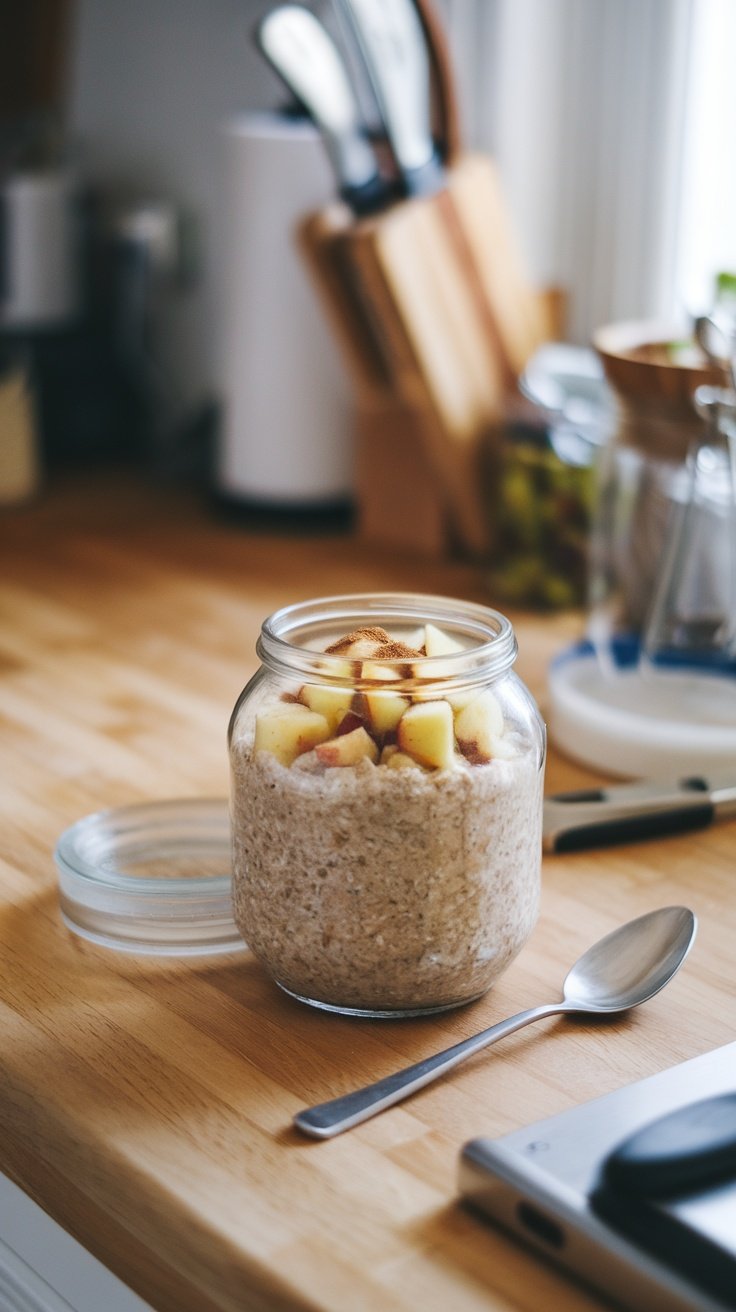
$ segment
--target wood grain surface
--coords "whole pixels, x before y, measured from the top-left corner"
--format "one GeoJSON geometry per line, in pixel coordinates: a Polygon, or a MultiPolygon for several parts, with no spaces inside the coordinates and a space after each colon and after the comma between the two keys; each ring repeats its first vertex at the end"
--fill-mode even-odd
{"type": "MultiPolygon", "coordinates": [[[[321,1014],[282,996],[247,954],[177,964],[124,956],[88,946],[66,930],[59,917],[52,851],[59,833],[77,818],[102,807],[177,796],[225,795],[228,785],[226,729],[232,704],[256,665],[254,644],[262,618],[280,604],[314,595],[360,590],[434,591],[491,602],[481,569],[390,557],[337,533],[303,537],[225,522],[194,493],[138,486],[132,477],[111,475],[49,488],[36,505],[0,518],[0,739],[3,763],[0,911],[0,1168],[160,1312],[240,1312],[244,1309],[524,1312],[553,1306],[581,1312],[599,1303],[459,1206],[455,1181],[459,1150],[470,1137],[501,1134],[731,1041],[736,1027],[733,950],[736,933],[736,825],[727,822],[700,834],[544,860],[541,918],[528,945],[493,990],[477,1004],[435,1019],[365,1023],[321,1014]],[[595,939],[628,918],[667,903],[688,903],[700,918],[699,938],[685,968],[667,990],[629,1019],[599,1024],[551,1020],[507,1040],[399,1107],[328,1143],[308,1142],[290,1127],[294,1111],[391,1071],[528,1005],[555,999],[569,964],[595,939]]],[[[545,673],[551,656],[579,633],[580,619],[518,615],[519,671],[545,706],[545,673]]],[[[593,777],[550,751],[547,791],[585,784],[593,777]]]]}

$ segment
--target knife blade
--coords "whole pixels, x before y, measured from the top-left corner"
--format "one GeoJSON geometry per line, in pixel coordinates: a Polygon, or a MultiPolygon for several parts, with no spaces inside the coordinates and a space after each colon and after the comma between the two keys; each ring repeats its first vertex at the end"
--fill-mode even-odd
{"type": "Polygon", "coordinates": [[[376,156],[361,125],[359,108],[340,52],[325,28],[312,13],[299,5],[285,4],[271,11],[260,21],[254,34],[257,46],[288,88],[306,109],[321,134],[338,182],[340,193],[356,214],[365,215],[380,209],[392,198],[390,186],[381,175],[376,156]]]}
{"type": "Polygon", "coordinates": [[[445,174],[431,134],[431,84],[429,55],[423,28],[413,0],[337,0],[338,8],[349,24],[363,58],[405,194],[410,196],[431,194],[443,188],[445,174]]]}
{"type": "Polygon", "coordinates": [[[543,814],[543,849],[548,852],[574,851],[690,831],[705,827],[716,820],[736,817],[736,768],[726,777],[701,775],[671,780],[655,780],[558,794],[545,798],[543,814]]]}

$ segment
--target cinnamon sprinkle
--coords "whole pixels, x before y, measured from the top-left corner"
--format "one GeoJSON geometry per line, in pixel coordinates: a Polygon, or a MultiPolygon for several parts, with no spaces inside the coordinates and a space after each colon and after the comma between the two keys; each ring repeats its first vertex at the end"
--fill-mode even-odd
{"type": "Polygon", "coordinates": [[[381,626],[366,626],[355,630],[337,640],[325,649],[326,654],[346,654],[354,643],[362,641],[371,641],[380,646],[393,643],[391,637],[381,626]]]}

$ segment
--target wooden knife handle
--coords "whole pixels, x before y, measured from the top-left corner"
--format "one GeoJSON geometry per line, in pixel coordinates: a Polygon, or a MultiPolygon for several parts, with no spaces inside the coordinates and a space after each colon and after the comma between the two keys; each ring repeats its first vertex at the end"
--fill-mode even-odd
{"type": "Polygon", "coordinates": [[[449,46],[445,30],[432,0],[414,0],[424,32],[430,59],[432,84],[433,134],[441,157],[446,165],[451,166],[460,157],[462,150],[462,134],[456,85],[449,46]]]}

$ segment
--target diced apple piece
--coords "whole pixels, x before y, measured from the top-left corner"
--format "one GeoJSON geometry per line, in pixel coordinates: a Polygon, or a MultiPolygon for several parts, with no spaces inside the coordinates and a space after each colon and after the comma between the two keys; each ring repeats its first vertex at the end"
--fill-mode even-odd
{"type": "Polygon", "coordinates": [[[325,685],[316,685],[306,684],[300,690],[300,700],[312,710],[324,715],[328,722],[330,733],[334,733],[337,727],[351,708],[353,697],[353,692],[352,688],[333,687],[325,685]]]}
{"type": "Polygon", "coordinates": [[[477,688],[471,691],[447,693],[446,697],[456,715],[478,696],[477,688]]]}
{"type": "MultiPolygon", "coordinates": [[[[466,649],[459,642],[429,622],[425,627],[424,651],[427,658],[435,659],[440,656],[458,654],[466,649]]],[[[432,673],[434,677],[443,677],[452,673],[454,664],[448,662],[448,666],[435,664],[432,673]]],[[[420,678],[426,674],[426,670],[422,663],[413,666],[413,674],[420,678]]],[[[417,693],[414,700],[422,700],[422,693],[417,693]]]]}
{"type": "Polygon", "coordinates": [[[497,743],[504,733],[504,723],[502,710],[497,698],[491,690],[487,689],[479,694],[458,712],[455,721],[455,732],[460,749],[465,757],[473,763],[485,763],[500,754],[497,743]]]}
{"type": "Polygon", "coordinates": [[[354,675],[355,668],[354,663],[351,659],[334,655],[325,654],[325,659],[318,662],[319,665],[329,677],[348,679],[354,675]]]}
{"type": "Polygon", "coordinates": [[[424,644],[425,638],[424,631],[424,627],[420,627],[406,635],[405,641],[408,646],[412,648],[420,654],[426,654],[424,650],[424,644]]]}
{"type": "Polygon", "coordinates": [[[353,631],[339,639],[326,648],[326,654],[345,656],[354,659],[360,659],[372,657],[380,647],[393,641],[390,636],[381,626],[367,626],[353,631]]]}
{"type": "Polygon", "coordinates": [[[430,702],[419,702],[410,706],[398,724],[397,737],[399,748],[420,764],[433,768],[448,769],[454,765],[454,731],[452,710],[447,701],[439,700],[430,702]]]}
{"type": "Polygon", "coordinates": [[[401,750],[395,742],[384,746],[381,752],[379,764],[388,766],[393,769],[403,769],[408,768],[423,769],[415,759],[401,750]]]}
{"type": "Polygon", "coordinates": [[[283,765],[289,766],[299,756],[327,739],[330,733],[329,723],[324,716],[299,703],[281,703],[256,715],[255,724],[254,752],[265,751],[272,753],[283,765]]]}
{"type": "Polygon", "coordinates": [[[461,643],[431,623],[426,623],[424,631],[424,645],[427,658],[461,652],[465,649],[461,643]]]}
{"type": "Polygon", "coordinates": [[[360,673],[361,680],[368,680],[376,682],[385,682],[394,680],[396,677],[396,671],[394,666],[388,665],[376,659],[362,661],[360,673]]]}
{"type": "Polygon", "coordinates": [[[396,729],[409,704],[408,698],[398,693],[387,690],[382,691],[366,691],[363,696],[368,715],[370,729],[380,738],[396,729]]]}
{"type": "Polygon", "coordinates": [[[413,670],[413,661],[420,655],[419,651],[399,642],[391,642],[380,647],[373,654],[373,659],[364,660],[361,667],[361,679],[377,682],[384,682],[412,676],[413,670]]]}
{"type": "Polygon", "coordinates": [[[349,656],[352,660],[363,659],[373,656],[380,648],[380,644],[368,638],[357,638],[347,647],[341,649],[340,654],[349,656]]]}
{"type": "Polygon", "coordinates": [[[416,770],[424,768],[411,756],[397,748],[392,754],[384,763],[390,768],[396,770],[411,768],[416,770]]]}
{"type": "Polygon", "coordinates": [[[318,745],[314,750],[322,765],[328,767],[342,767],[351,766],[366,758],[376,764],[378,759],[378,747],[364,727],[360,726],[349,733],[331,739],[318,745]]]}

